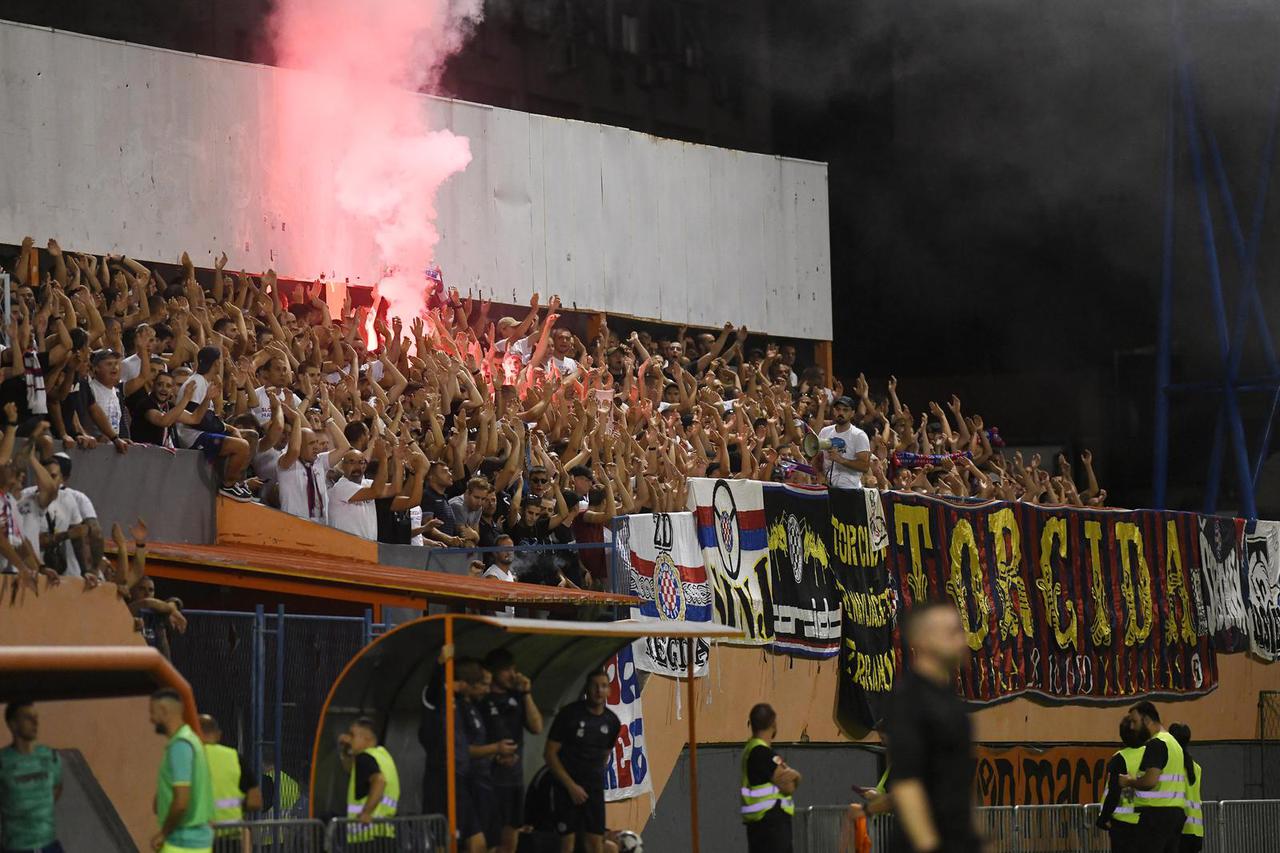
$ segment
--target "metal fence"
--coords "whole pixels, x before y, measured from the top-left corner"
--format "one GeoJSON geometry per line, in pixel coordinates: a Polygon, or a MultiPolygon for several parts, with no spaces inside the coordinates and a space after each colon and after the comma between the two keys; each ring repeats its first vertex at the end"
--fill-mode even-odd
{"type": "Polygon", "coordinates": [[[291,853],[325,853],[326,827],[320,820],[264,820],[217,824],[213,853],[291,853]]]}
{"type": "MultiPolygon", "coordinates": [[[[1095,827],[1101,806],[1065,804],[988,807],[977,808],[978,825],[996,853],[1105,853],[1111,849],[1107,833],[1095,827]]],[[[1280,800],[1241,800],[1204,803],[1205,835],[1203,853],[1270,853],[1280,849],[1280,800]]],[[[800,853],[853,853],[852,838],[847,806],[813,806],[797,810],[794,828],[795,850],[800,853]]],[[[886,853],[891,850],[894,822],[893,815],[879,815],[868,821],[873,853],[886,853]]]]}
{"type": "Polygon", "coordinates": [[[428,853],[447,849],[449,832],[446,818],[442,814],[375,819],[366,825],[352,819],[333,819],[326,824],[319,820],[265,820],[218,824],[213,853],[346,853],[358,850],[362,853],[428,853]]]}
{"type": "Polygon", "coordinates": [[[330,820],[327,831],[328,853],[345,853],[349,850],[365,853],[423,853],[447,849],[449,832],[447,820],[443,815],[424,815],[376,819],[366,825],[355,819],[341,818],[330,820]]]}
{"type": "MultiPolygon", "coordinates": [[[[259,606],[254,613],[187,610],[188,630],[171,638],[171,656],[174,666],[191,683],[199,710],[215,715],[221,726],[224,744],[236,748],[252,767],[275,766],[297,781],[309,779],[313,738],[327,692],[345,665],[380,629],[367,610],[364,617],[317,616],[286,613],[282,606],[271,614],[259,606]]],[[[273,817],[283,817],[278,799],[271,804],[273,817]]]]}

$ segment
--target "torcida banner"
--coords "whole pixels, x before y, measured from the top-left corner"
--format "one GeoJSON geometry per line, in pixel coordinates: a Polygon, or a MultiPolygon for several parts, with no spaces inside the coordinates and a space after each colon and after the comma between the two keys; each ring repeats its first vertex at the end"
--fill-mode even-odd
{"type": "MultiPolygon", "coordinates": [[[[1119,700],[1141,695],[1205,694],[1217,685],[1216,657],[1208,633],[1199,623],[1199,516],[1150,511],[1096,511],[995,502],[976,506],[959,505],[905,493],[887,493],[883,496],[890,534],[887,559],[890,577],[905,610],[925,599],[950,598],[959,610],[971,653],[960,672],[959,685],[965,698],[980,704],[1027,693],[1063,700],[1119,700]]],[[[895,636],[900,662],[903,651],[900,633],[895,636]]]]}

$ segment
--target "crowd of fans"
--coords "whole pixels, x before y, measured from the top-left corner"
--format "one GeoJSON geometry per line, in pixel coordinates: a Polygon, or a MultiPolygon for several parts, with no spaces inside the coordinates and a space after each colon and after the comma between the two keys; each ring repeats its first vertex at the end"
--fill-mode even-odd
{"type": "Polygon", "coordinates": [[[602,543],[614,515],[686,508],[688,477],[716,476],[911,491],[956,499],[992,499],[1086,506],[1104,504],[1088,451],[1080,456],[1084,487],[1065,456],[1051,472],[1038,456],[1006,455],[1000,433],[954,398],[916,414],[900,401],[895,378],[878,394],[861,374],[845,386],[818,366],[800,366],[796,346],[767,340],[727,323],[718,333],[671,328],[668,335],[621,328],[605,314],[564,316],[556,296],[543,308],[537,294],[517,316],[495,316],[492,304],[463,297],[429,269],[419,318],[387,317],[386,304],[330,310],[320,285],[285,285],[273,274],[227,273],[225,254],[200,276],[187,254],[170,277],[129,257],[64,252],[53,239],[42,252],[27,238],[10,266],[13,281],[0,378],[5,432],[0,448],[0,506],[7,532],[0,546],[7,570],[124,578],[102,558],[102,535],[88,499],[66,486],[71,460],[59,450],[108,446],[121,454],[137,443],[199,450],[214,464],[229,499],[254,501],[379,542],[463,549],[474,575],[585,587],[605,585],[608,564],[602,549],[554,559],[517,559],[533,545],[602,543]]]}

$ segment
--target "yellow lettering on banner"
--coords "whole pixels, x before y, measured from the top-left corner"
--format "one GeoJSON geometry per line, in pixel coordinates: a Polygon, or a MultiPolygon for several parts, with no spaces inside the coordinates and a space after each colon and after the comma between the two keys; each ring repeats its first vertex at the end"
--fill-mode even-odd
{"type": "Polygon", "coordinates": [[[928,598],[927,582],[923,570],[923,558],[922,547],[933,548],[929,526],[928,506],[916,506],[898,503],[894,504],[894,522],[897,546],[909,545],[911,566],[908,578],[908,584],[913,601],[922,601],[928,598]]]}
{"type": "Polygon", "coordinates": [[[894,655],[892,651],[874,654],[868,654],[858,650],[852,640],[846,638],[845,643],[847,652],[846,659],[851,680],[869,692],[888,693],[892,691],[895,668],[894,655]]]}
{"type": "Polygon", "coordinates": [[[1096,647],[1110,646],[1112,641],[1112,633],[1109,615],[1110,609],[1102,572],[1103,568],[1100,553],[1100,547],[1103,532],[1101,522],[1087,519],[1084,524],[1085,537],[1090,546],[1088,550],[1091,572],[1090,585],[1094,611],[1094,616],[1091,628],[1091,640],[1096,647]]]}
{"type": "Polygon", "coordinates": [[[1166,529],[1166,553],[1165,576],[1168,600],[1167,604],[1169,612],[1165,621],[1165,637],[1167,642],[1174,643],[1180,639],[1188,645],[1194,646],[1198,640],[1192,614],[1192,608],[1187,587],[1176,522],[1169,518],[1166,529]],[[1175,601],[1177,605],[1175,614],[1175,601]]]}
{"type": "Polygon", "coordinates": [[[1153,620],[1150,571],[1145,556],[1141,531],[1137,524],[1119,521],[1115,526],[1116,537],[1120,555],[1121,589],[1126,609],[1124,643],[1133,646],[1145,642],[1150,634],[1153,620]],[[1137,576],[1137,601],[1135,604],[1135,586],[1133,574],[1136,568],[1137,576]],[[1136,567],[1132,558],[1130,545],[1136,550],[1136,567]]]}
{"type": "Polygon", "coordinates": [[[1020,533],[1013,510],[1006,508],[990,514],[988,518],[988,526],[992,536],[995,553],[995,586],[1002,603],[1002,617],[1000,623],[1000,634],[1002,640],[1019,634],[1019,617],[1021,620],[1021,629],[1029,639],[1033,636],[1033,625],[1030,604],[1025,584],[1020,571],[1022,560],[1020,548],[1020,533]],[[1015,591],[1017,595],[1016,613],[1012,597],[1015,591]],[[1008,535],[1008,553],[1005,547],[1007,533],[1008,535]]]}
{"type": "Polygon", "coordinates": [[[960,519],[952,531],[950,550],[950,573],[945,586],[956,603],[969,646],[975,651],[980,649],[988,632],[988,620],[990,605],[982,581],[979,553],[972,526],[968,520],[960,519]],[[966,552],[972,555],[971,585],[975,608],[976,626],[971,626],[966,598],[966,588],[963,572],[966,552]]]}
{"type": "Polygon", "coordinates": [[[844,523],[834,515],[831,518],[833,548],[836,559],[842,564],[857,568],[875,567],[883,557],[884,548],[874,552],[871,547],[869,530],[865,525],[844,523]]]}
{"type": "Polygon", "coordinates": [[[1035,582],[1043,598],[1048,623],[1060,648],[1074,647],[1079,650],[1077,614],[1072,600],[1062,598],[1062,585],[1055,577],[1051,558],[1056,544],[1059,558],[1066,558],[1066,519],[1052,516],[1045,521],[1041,539],[1041,551],[1039,565],[1040,576],[1035,582]],[[1066,615],[1065,619],[1060,615],[1058,607],[1060,598],[1066,615]]]}

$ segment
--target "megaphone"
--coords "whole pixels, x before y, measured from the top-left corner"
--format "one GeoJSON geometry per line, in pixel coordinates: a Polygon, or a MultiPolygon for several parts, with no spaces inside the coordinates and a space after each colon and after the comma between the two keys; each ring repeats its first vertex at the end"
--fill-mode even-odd
{"type": "Polygon", "coordinates": [[[843,450],[846,445],[845,440],[840,438],[820,439],[817,435],[810,433],[803,436],[801,447],[803,454],[807,457],[813,457],[824,451],[831,449],[843,450]]]}

